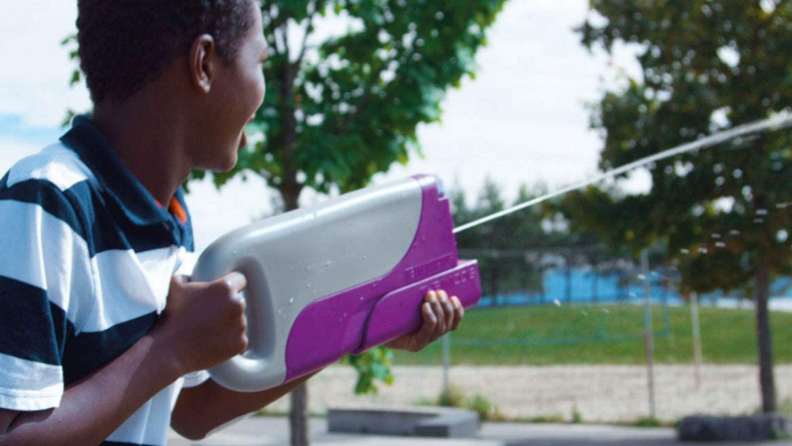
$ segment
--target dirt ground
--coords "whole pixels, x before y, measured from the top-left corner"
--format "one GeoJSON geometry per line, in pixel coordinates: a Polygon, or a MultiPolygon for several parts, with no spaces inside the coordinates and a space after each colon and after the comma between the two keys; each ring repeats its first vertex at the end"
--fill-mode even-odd
{"type": "MultiPolygon", "coordinates": [[[[644,366],[582,366],[508,366],[486,367],[462,366],[452,367],[450,372],[451,382],[467,396],[481,395],[491,402],[505,417],[524,418],[558,416],[570,420],[574,411],[578,412],[584,422],[632,422],[649,415],[647,372],[644,366]]],[[[702,367],[702,383],[699,389],[695,384],[693,366],[655,366],[655,381],[657,418],[672,422],[686,415],[698,413],[739,415],[754,412],[760,405],[757,366],[706,366],[702,367]]],[[[353,396],[355,373],[349,366],[332,366],[309,382],[310,412],[323,414],[328,407],[379,405],[403,406],[437,398],[442,388],[442,371],[440,367],[395,367],[396,382],[390,387],[382,385],[378,396],[353,396]]],[[[792,364],[776,367],[776,383],[779,401],[792,398],[792,364]]],[[[288,397],[270,406],[269,411],[280,412],[288,410],[288,397]]]]}

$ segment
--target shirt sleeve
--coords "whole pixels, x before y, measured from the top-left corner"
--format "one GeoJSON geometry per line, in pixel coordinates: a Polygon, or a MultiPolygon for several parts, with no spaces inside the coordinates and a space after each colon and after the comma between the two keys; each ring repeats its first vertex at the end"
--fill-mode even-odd
{"type": "Polygon", "coordinates": [[[10,187],[0,187],[0,408],[21,411],[34,411],[58,407],[64,388],[62,358],[67,338],[74,335],[73,321],[80,310],[79,298],[87,299],[84,305],[90,305],[90,298],[93,294],[88,244],[74,208],[60,190],[50,183],[30,179],[10,187]]]}

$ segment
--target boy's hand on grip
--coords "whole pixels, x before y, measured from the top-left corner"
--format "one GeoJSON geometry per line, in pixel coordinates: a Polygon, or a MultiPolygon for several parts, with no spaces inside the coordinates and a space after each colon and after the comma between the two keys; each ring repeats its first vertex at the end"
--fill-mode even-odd
{"type": "Polygon", "coordinates": [[[234,272],[211,282],[189,282],[185,276],[172,276],[167,305],[157,326],[154,333],[163,340],[172,352],[176,366],[184,373],[207,369],[215,366],[245,351],[248,341],[246,334],[245,301],[237,294],[246,287],[246,278],[241,274],[234,272]]]}
{"type": "Polygon", "coordinates": [[[423,320],[422,326],[416,331],[387,343],[386,347],[414,352],[418,352],[447,333],[457,329],[464,316],[464,308],[456,296],[449,298],[445,290],[429,291],[421,308],[423,320]]]}

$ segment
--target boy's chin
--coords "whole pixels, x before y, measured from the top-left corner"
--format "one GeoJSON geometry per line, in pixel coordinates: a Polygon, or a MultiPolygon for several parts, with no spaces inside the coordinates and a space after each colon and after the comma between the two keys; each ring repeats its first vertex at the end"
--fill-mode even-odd
{"type": "Polygon", "coordinates": [[[213,160],[215,161],[211,163],[211,165],[206,167],[205,170],[209,170],[216,173],[220,173],[227,172],[231,170],[236,166],[238,159],[237,152],[233,151],[224,159],[213,160]]]}

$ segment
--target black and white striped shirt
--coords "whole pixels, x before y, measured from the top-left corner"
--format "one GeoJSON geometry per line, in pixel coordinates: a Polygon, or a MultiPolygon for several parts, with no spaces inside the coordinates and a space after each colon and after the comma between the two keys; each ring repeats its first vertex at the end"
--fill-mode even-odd
{"type": "MultiPolygon", "coordinates": [[[[194,248],[191,225],[182,193],[178,192],[168,208],[161,207],[124,166],[98,128],[88,117],[76,117],[70,130],[55,144],[13,166],[0,182],[0,408],[21,411],[38,411],[58,406],[65,387],[119,356],[150,330],[164,309],[171,276],[188,262],[194,248]]],[[[165,445],[172,409],[182,385],[196,385],[206,379],[206,373],[197,373],[178,381],[151,399],[102,444],[109,445],[165,445]]]]}

